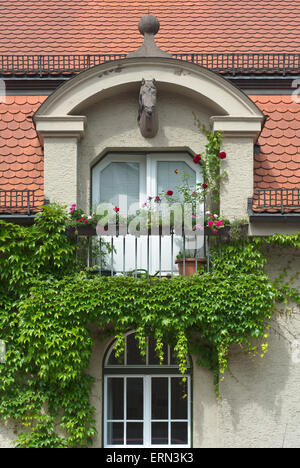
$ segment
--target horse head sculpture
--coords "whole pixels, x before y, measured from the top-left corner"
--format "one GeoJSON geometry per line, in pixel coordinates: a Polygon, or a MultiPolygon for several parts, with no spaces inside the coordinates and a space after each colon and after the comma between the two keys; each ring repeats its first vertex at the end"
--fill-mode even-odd
{"type": "Polygon", "coordinates": [[[156,104],[157,98],[157,92],[155,79],[151,80],[144,80],[143,78],[141,85],[139,97],[139,106],[138,121],[141,133],[145,138],[151,138],[157,135],[158,128],[158,117],[156,104]]]}

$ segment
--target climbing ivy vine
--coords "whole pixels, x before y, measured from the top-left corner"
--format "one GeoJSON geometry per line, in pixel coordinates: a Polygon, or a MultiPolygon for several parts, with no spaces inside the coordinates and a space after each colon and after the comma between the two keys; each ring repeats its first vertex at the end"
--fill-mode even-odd
{"type": "Polygon", "coordinates": [[[84,447],[89,445],[96,432],[93,411],[89,401],[93,380],[87,371],[94,343],[90,328],[91,323],[97,324],[103,336],[109,335],[117,339],[117,354],[123,351],[123,334],[129,329],[135,329],[141,353],[145,352],[146,335],[155,336],[157,354],[163,359],[162,342],[175,346],[180,372],[185,373],[185,355],[190,352],[196,356],[197,363],[214,371],[217,393],[219,377],[223,378],[228,363],[230,347],[235,344],[242,346],[246,351],[263,355],[267,350],[268,330],[276,302],[291,298],[300,303],[299,293],[280,280],[272,282],[264,271],[266,260],[262,252],[264,243],[300,247],[300,236],[274,236],[268,239],[257,239],[224,244],[221,259],[216,252],[213,256],[211,272],[191,277],[175,277],[171,279],[120,277],[99,277],[79,270],[75,262],[75,243],[65,235],[68,220],[63,208],[51,204],[37,217],[34,226],[24,227],[0,222],[0,338],[7,343],[6,363],[0,365],[0,417],[4,420],[12,419],[28,428],[17,438],[16,447],[84,447]]]}

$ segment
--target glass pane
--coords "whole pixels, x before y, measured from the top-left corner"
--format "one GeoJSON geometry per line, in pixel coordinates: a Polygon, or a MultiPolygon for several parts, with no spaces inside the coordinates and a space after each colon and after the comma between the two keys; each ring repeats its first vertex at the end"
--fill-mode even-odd
{"type": "MultiPolygon", "coordinates": [[[[149,343],[148,347],[149,353],[149,365],[159,365],[160,363],[159,359],[155,350],[156,344],[155,340],[153,338],[149,338],[149,343]]],[[[163,349],[164,355],[164,359],[163,364],[166,365],[168,364],[168,346],[164,344],[163,349]]]]}
{"type": "Polygon", "coordinates": [[[119,162],[112,162],[101,172],[100,179],[100,201],[103,202],[111,203],[116,206],[122,206],[120,200],[121,200],[120,196],[127,197],[127,207],[129,208],[131,204],[139,202],[139,163],[119,162]]]}
{"type": "Polygon", "coordinates": [[[188,400],[187,393],[187,382],[183,382],[181,378],[172,378],[171,381],[171,419],[187,419],[187,404],[188,400]]]}
{"type": "Polygon", "coordinates": [[[143,423],[139,423],[133,422],[135,423],[127,423],[127,433],[126,438],[128,446],[129,445],[143,445],[143,423]]]}
{"type": "Polygon", "coordinates": [[[182,184],[182,180],[179,174],[173,172],[177,169],[180,173],[183,172],[189,175],[190,177],[188,182],[191,188],[196,187],[196,175],[195,171],[191,168],[184,162],[177,161],[165,162],[160,162],[160,160],[157,164],[157,183],[158,193],[164,191],[173,190],[174,196],[178,196],[179,194],[175,187],[182,184]]]}
{"type": "Polygon", "coordinates": [[[124,365],[124,353],[122,353],[120,357],[116,358],[115,355],[114,348],[111,352],[111,353],[107,362],[107,365],[124,365]]]}
{"type": "Polygon", "coordinates": [[[124,378],[108,378],[107,387],[107,420],[120,419],[124,419],[124,378]]]}
{"type": "Polygon", "coordinates": [[[152,430],[151,443],[157,445],[164,445],[168,444],[168,422],[156,422],[152,423],[152,430]]]}
{"type": "Polygon", "coordinates": [[[168,378],[152,378],[152,419],[168,419],[168,378]]]}
{"type": "MultiPolygon", "coordinates": [[[[173,347],[171,347],[170,350],[170,364],[173,365],[177,365],[178,367],[177,357],[176,355],[173,347]]],[[[188,359],[186,360],[188,369],[190,366],[188,359]]]]}
{"type": "Polygon", "coordinates": [[[107,426],[107,444],[110,445],[123,445],[124,443],[124,427],[123,423],[108,423],[107,426]]]}
{"type": "Polygon", "coordinates": [[[171,444],[187,444],[188,442],[188,434],[187,427],[188,429],[187,423],[176,422],[171,424],[171,444]]]}
{"type": "Polygon", "coordinates": [[[142,420],[143,418],[143,378],[127,378],[127,419],[142,420]]]}
{"type": "Polygon", "coordinates": [[[146,363],[146,358],[142,356],[141,356],[137,341],[136,341],[134,332],[133,334],[128,335],[127,338],[127,365],[145,365],[146,363]]]}

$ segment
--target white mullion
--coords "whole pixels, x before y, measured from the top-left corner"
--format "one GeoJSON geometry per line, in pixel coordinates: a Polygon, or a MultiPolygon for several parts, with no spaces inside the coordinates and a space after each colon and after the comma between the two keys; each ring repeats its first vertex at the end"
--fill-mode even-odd
{"type": "Polygon", "coordinates": [[[187,439],[188,446],[191,446],[191,379],[189,375],[187,378],[188,386],[187,385],[188,394],[188,415],[188,423],[187,421],[188,427],[188,441],[187,439]]]}
{"type": "Polygon", "coordinates": [[[145,376],[143,377],[144,385],[144,447],[150,447],[151,445],[151,405],[152,385],[152,381],[151,376],[145,376]]]}
{"type": "Polygon", "coordinates": [[[108,378],[106,375],[104,378],[104,399],[105,403],[104,408],[104,446],[108,445],[107,436],[107,425],[108,427],[107,419],[108,401],[107,394],[108,378]]]}
{"type": "Polygon", "coordinates": [[[124,377],[124,428],[123,432],[124,442],[124,446],[128,445],[127,444],[127,377],[124,377]]]}
{"type": "Polygon", "coordinates": [[[168,445],[171,446],[171,377],[168,377],[168,445]]]}

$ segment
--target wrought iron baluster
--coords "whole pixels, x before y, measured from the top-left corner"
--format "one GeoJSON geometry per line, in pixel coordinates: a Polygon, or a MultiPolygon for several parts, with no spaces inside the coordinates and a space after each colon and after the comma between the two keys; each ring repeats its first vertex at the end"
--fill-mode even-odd
{"type": "Polygon", "coordinates": [[[111,238],[111,276],[113,276],[113,268],[114,252],[114,244],[113,235],[111,238]]]}

